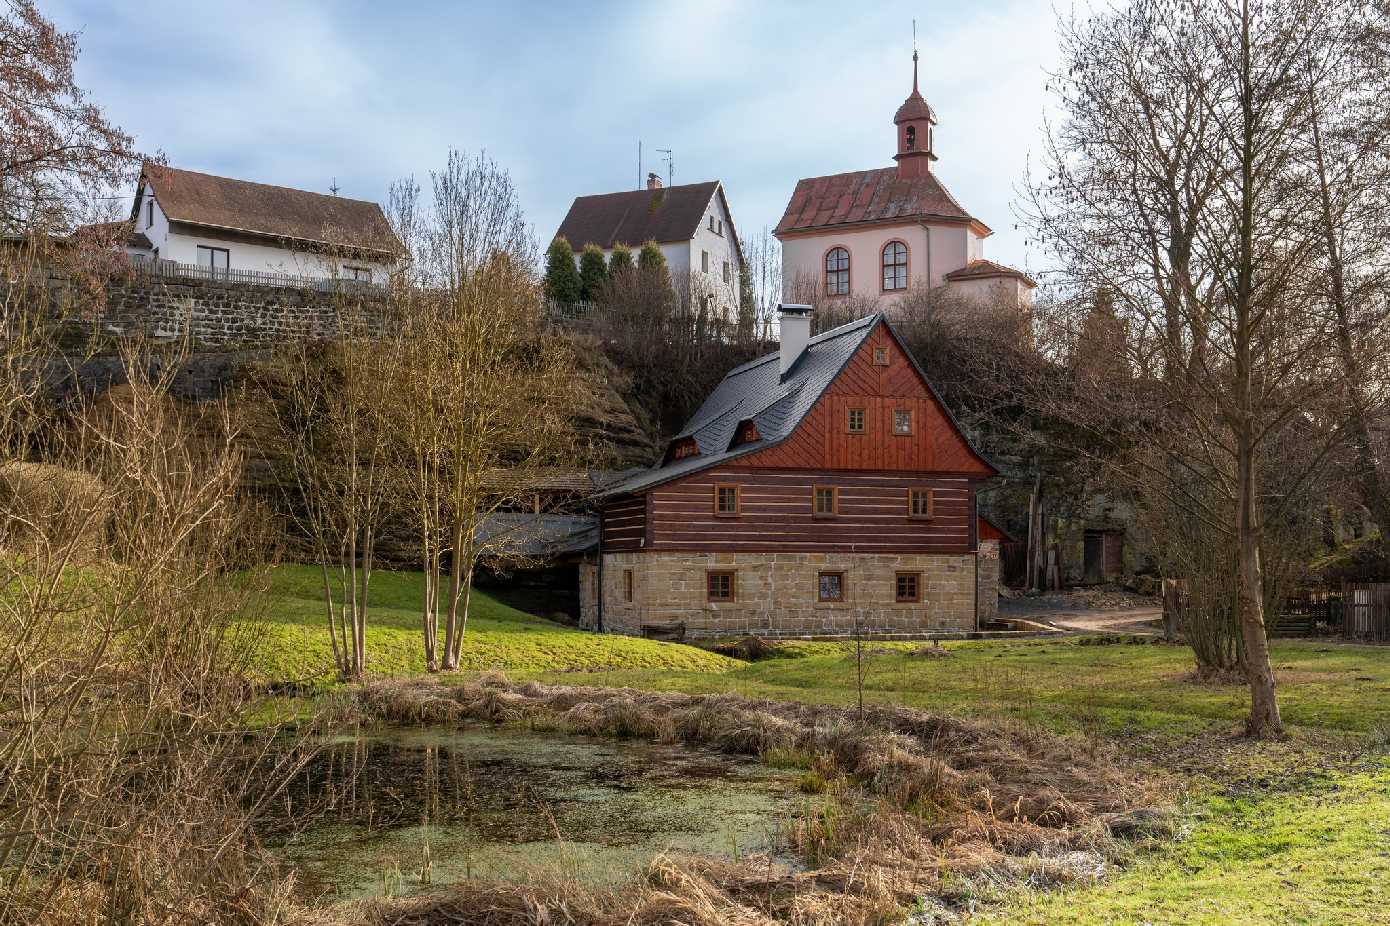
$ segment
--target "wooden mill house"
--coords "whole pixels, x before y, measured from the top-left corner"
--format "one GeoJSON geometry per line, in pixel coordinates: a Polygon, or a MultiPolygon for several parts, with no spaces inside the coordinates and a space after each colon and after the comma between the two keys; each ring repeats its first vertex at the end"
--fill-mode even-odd
{"type": "Polygon", "coordinates": [[[780,350],[732,370],[669,445],[660,464],[608,490],[602,497],[597,596],[584,617],[599,630],[632,634],[675,625],[691,636],[742,634],[783,637],[862,632],[909,633],[974,630],[997,614],[998,541],[979,539],[975,487],[997,471],[968,441],[885,316],[878,313],[812,337],[810,306],[782,306],[780,350]]]}

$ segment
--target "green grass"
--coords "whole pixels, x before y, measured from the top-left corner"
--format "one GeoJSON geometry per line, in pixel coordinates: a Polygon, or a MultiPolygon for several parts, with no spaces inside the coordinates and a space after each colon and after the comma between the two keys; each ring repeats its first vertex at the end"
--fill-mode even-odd
{"type": "MultiPolygon", "coordinates": [[[[637,639],[599,636],[518,611],[500,603],[482,591],[474,590],[461,655],[461,671],[496,669],[519,675],[548,671],[597,670],[618,667],[717,674],[741,663],[689,646],[637,639]]],[[[263,618],[255,623],[258,668],[266,680],[277,683],[330,684],[333,676],[332,652],[321,594],[321,576],[316,566],[284,565],[271,573],[271,601],[263,618]]],[[[372,577],[367,630],[367,672],[373,676],[405,676],[425,673],[419,606],[423,587],[420,573],[375,570],[372,577]]]]}
{"type": "MultiPolygon", "coordinates": [[[[946,643],[947,657],[924,658],[908,655],[917,645],[865,644],[865,699],[971,716],[1012,718],[1062,732],[1078,731],[1117,743],[1129,760],[1173,777],[1180,785],[1184,836],[1149,851],[1096,886],[1019,893],[978,913],[976,922],[1038,924],[1390,924],[1390,673],[1390,648],[1279,641],[1273,649],[1281,706],[1292,735],[1288,742],[1255,744],[1236,737],[1249,702],[1243,685],[1202,685],[1191,679],[1192,657],[1187,648],[1143,644],[1084,645],[1067,638],[1017,642],[946,643]]],[[[686,646],[585,633],[513,610],[484,594],[475,594],[463,655],[465,670],[492,668],[562,683],[616,685],[699,693],[716,692],[849,706],[857,699],[852,645],[830,643],[787,644],[788,657],[744,664],[686,646]]],[[[274,573],[275,603],[264,626],[266,675],[279,680],[326,680],[331,664],[316,569],[284,566],[274,573]]],[[[421,674],[418,574],[377,572],[368,645],[370,672],[396,675],[421,674]]],[[[803,756],[768,757],[792,768],[805,764],[803,756]]]]}

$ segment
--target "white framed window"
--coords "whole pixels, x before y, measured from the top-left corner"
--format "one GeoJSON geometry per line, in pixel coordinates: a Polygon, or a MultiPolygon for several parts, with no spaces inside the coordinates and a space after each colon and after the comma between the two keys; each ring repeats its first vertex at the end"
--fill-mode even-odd
{"type": "Polygon", "coordinates": [[[372,273],[371,268],[351,266],[344,266],[342,269],[342,276],[347,279],[359,282],[371,283],[372,279],[372,273]]]}

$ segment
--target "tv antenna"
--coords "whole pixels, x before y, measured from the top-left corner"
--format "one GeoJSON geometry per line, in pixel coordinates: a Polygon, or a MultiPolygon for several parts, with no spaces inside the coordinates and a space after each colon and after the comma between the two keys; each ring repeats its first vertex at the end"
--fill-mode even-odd
{"type": "Polygon", "coordinates": [[[668,175],[667,186],[673,186],[673,154],[671,149],[655,149],[659,154],[663,155],[668,169],[668,175]]]}
{"type": "Polygon", "coordinates": [[[336,196],[340,189],[336,182],[336,176],[332,180],[329,188],[332,195],[336,196]]]}

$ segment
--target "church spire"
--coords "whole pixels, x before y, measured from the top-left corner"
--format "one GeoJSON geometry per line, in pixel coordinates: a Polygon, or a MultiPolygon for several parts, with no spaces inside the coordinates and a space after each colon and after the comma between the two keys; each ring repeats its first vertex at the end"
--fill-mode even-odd
{"type": "Polygon", "coordinates": [[[936,159],[933,149],[933,127],[936,122],[935,114],[922,96],[919,89],[918,68],[919,55],[916,46],[916,28],[913,20],[913,81],[911,93],[897,111],[894,120],[897,131],[897,146],[898,176],[902,179],[914,178],[930,172],[930,163],[936,159]]]}

